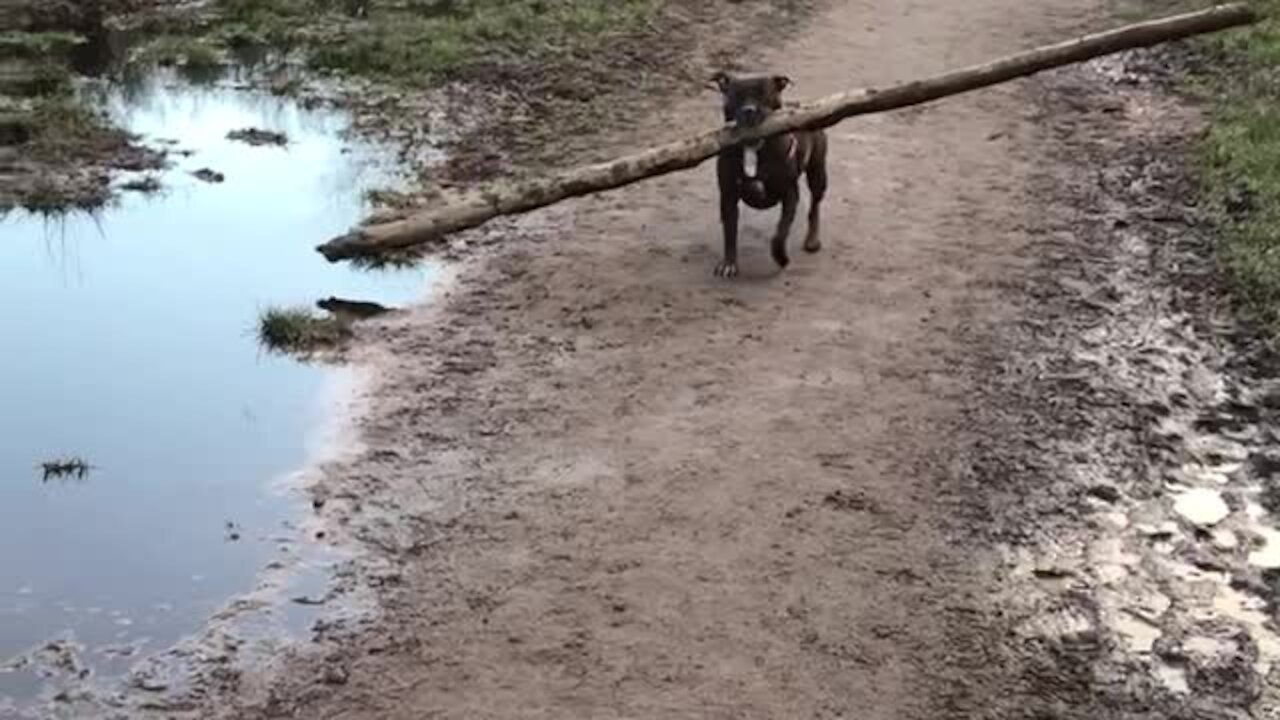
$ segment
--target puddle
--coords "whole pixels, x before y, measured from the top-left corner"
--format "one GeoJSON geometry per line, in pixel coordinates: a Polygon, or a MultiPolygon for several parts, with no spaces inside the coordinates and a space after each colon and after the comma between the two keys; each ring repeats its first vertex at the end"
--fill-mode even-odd
{"type": "MultiPolygon", "coordinates": [[[[339,113],[305,111],[286,100],[217,86],[194,87],[162,74],[106,89],[101,100],[125,125],[154,144],[169,139],[191,156],[174,155],[159,195],[128,194],[96,217],[70,216],[52,221],[16,212],[0,220],[0,285],[5,291],[4,350],[0,356],[0,526],[0,663],[60,636],[83,646],[83,660],[97,676],[119,675],[140,657],[165,648],[194,630],[230,597],[253,589],[260,570],[274,559],[301,552],[293,526],[309,510],[281,480],[307,463],[314,443],[353,379],[351,372],[301,364],[261,352],[255,338],[257,314],[268,305],[309,305],[330,294],[397,305],[422,297],[431,278],[425,270],[369,274],[324,262],[312,246],[350,227],[364,212],[362,190],[388,181],[391,164],[379,148],[341,139],[348,121],[339,113]],[[283,131],[290,137],[287,147],[256,147],[226,140],[227,133],[247,126],[283,131]],[[43,479],[41,462],[80,457],[91,466],[85,476],[43,479]],[[190,174],[205,167],[226,179],[213,185],[190,174]]],[[[28,702],[40,689],[34,673],[0,671],[0,717],[9,702],[28,702]]],[[[288,626],[301,630],[306,612],[289,614],[288,626]]]]}

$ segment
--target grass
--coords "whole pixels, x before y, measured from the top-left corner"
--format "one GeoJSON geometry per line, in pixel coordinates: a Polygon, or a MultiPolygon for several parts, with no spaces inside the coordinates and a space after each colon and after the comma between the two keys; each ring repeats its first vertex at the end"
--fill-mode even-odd
{"type": "Polygon", "coordinates": [[[76,46],[84,42],[84,37],[74,33],[57,31],[37,32],[3,31],[0,35],[0,58],[22,58],[34,60],[47,59],[52,56],[65,57],[76,46]]]}
{"type": "Polygon", "coordinates": [[[1217,218],[1223,234],[1219,252],[1221,266],[1240,307],[1275,333],[1280,333],[1280,0],[1259,0],[1254,4],[1267,16],[1259,25],[1207,37],[1198,42],[1206,62],[1193,81],[1195,89],[1211,103],[1211,124],[1202,146],[1200,173],[1205,200],[1217,218]]]}
{"type": "Polygon", "coordinates": [[[74,211],[86,213],[95,213],[108,205],[113,197],[108,187],[100,185],[90,188],[74,185],[65,185],[42,178],[38,178],[18,194],[17,200],[22,209],[32,214],[52,218],[60,217],[74,211]]]}
{"type": "Polygon", "coordinates": [[[118,147],[127,143],[127,136],[123,131],[113,128],[104,116],[76,98],[60,96],[41,98],[14,120],[14,124],[25,124],[29,135],[23,150],[31,157],[45,161],[73,161],[78,158],[93,157],[104,147],[118,147]]]}
{"type": "Polygon", "coordinates": [[[0,95],[19,97],[62,95],[69,93],[72,87],[72,73],[68,63],[72,49],[85,40],[79,35],[63,32],[36,32],[0,31],[0,95]]]}
{"type": "Polygon", "coordinates": [[[657,7],[657,0],[370,0],[366,4],[353,0],[219,0],[224,37],[306,47],[309,63],[316,68],[399,81],[420,82],[443,79],[499,64],[539,62],[581,56],[581,52],[607,44],[611,35],[631,29],[646,21],[657,7]],[[356,17],[355,7],[366,6],[368,14],[356,17]]]}
{"type": "Polygon", "coordinates": [[[16,146],[24,159],[29,160],[43,170],[26,175],[17,174],[21,181],[5,183],[8,190],[0,201],[2,207],[20,206],[32,213],[54,216],[70,210],[95,211],[107,205],[113,194],[109,185],[97,182],[92,174],[87,176],[64,171],[92,163],[111,163],[116,158],[133,158],[128,134],[110,124],[108,118],[74,96],[42,97],[0,113],[0,137],[9,145],[16,146]]]}
{"type": "Polygon", "coordinates": [[[128,147],[130,137],[75,94],[69,50],[84,40],[78,35],[62,32],[26,32],[0,31],[0,147],[16,148],[22,158],[31,162],[0,170],[5,176],[5,192],[0,204],[7,209],[18,205],[35,214],[54,215],[71,209],[94,210],[105,204],[110,196],[110,189],[70,171],[87,163],[112,158],[128,147]]]}
{"type": "Polygon", "coordinates": [[[405,270],[419,266],[423,260],[422,255],[409,251],[404,252],[387,252],[370,255],[364,255],[353,258],[348,261],[355,269],[374,272],[379,271],[394,271],[405,270]]]}
{"type": "Polygon", "coordinates": [[[4,59],[0,59],[0,94],[16,97],[66,95],[72,89],[72,74],[66,67],[51,62],[4,59]]]}
{"type": "Polygon", "coordinates": [[[259,319],[258,340],[262,347],[272,352],[295,354],[304,354],[336,346],[350,336],[350,325],[336,316],[316,314],[306,307],[290,307],[286,308],[269,308],[262,313],[259,319]]]}
{"type": "Polygon", "coordinates": [[[165,35],[157,38],[148,43],[139,53],[139,59],[145,62],[151,62],[162,65],[180,65],[205,68],[214,68],[222,65],[222,57],[218,49],[206,41],[196,38],[173,35],[165,35]]]}

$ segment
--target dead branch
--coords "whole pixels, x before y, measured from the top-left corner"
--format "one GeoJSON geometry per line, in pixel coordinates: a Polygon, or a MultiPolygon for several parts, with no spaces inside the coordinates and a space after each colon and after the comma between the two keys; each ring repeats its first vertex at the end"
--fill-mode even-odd
{"type": "Polygon", "coordinates": [[[907,82],[880,89],[862,89],[831,95],[775,114],[759,127],[745,132],[724,127],[611,161],[568,170],[543,178],[519,183],[499,182],[403,219],[361,227],[316,248],[330,261],[382,254],[436,241],[452,233],[473,228],[499,216],[520,214],[574,197],[621,187],[651,177],[688,169],[741,142],[796,130],[828,127],[850,117],[913,106],[1125,50],[1140,48],[1256,22],[1259,16],[1245,4],[1235,3],[1131,25],[1031,50],[926,79],[907,82]]]}

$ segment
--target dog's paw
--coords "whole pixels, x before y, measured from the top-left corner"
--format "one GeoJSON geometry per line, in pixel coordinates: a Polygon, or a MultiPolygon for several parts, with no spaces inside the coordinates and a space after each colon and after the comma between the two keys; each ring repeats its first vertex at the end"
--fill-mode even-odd
{"type": "Polygon", "coordinates": [[[822,244],[820,240],[816,237],[808,237],[805,241],[803,245],[804,250],[809,253],[815,253],[821,250],[822,244]]]}
{"type": "Polygon", "coordinates": [[[774,250],[771,254],[776,264],[781,268],[786,268],[789,264],[789,258],[785,251],[780,251],[774,250]]]}
{"type": "Polygon", "coordinates": [[[716,266],[715,275],[722,278],[729,279],[735,278],[738,274],[738,268],[736,262],[723,261],[716,266]]]}

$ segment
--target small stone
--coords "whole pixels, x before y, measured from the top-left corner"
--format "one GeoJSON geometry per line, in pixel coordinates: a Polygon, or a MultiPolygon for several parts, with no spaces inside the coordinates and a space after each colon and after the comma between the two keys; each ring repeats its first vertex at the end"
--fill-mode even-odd
{"type": "Polygon", "coordinates": [[[1101,500],[1108,503],[1114,503],[1118,502],[1122,499],[1122,495],[1117,487],[1107,484],[1097,484],[1092,486],[1087,490],[1088,494],[1101,500]]]}
{"type": "Polygon", "coordinates": [[[1171,538],[1178,534],[1178,528],[1175,522],[1168,521],[1163,522],[1158,525],[1153,525],[1149,523],[1141,523],[1134,526],[1135,530],[1142,535],[1154,540],[1166,540],[1171,538]]]}
{"type": "Polygon", "coordinates": [[[1249,554],[1248,558],[1249,564],[1268,570],[1280,569],[1280,531],[1267,527],[1262,527],[1257,530],[1261,536],[1262,542],[1261,546],[1249,554]]]}
{"type": "Polygon", "coordinates": [[[1033,573],[1037,578],[1046,579],[1060,579],[1073,576],[1074,572],[1070,569],[1062,566],[1045,565],[1033,568],[1033,573]]]}
{"type": "Polygon", "coordinates": [[[1220,522],[1230,514],[1230,509],[1219,492],[1205,488],[1195,488],[1181,493],[1174,502],[1174,511],[1188,522],[1197,527],[1210,527],[1220,522]]]}
{"type": "Polygon", "coordinates": [[[1236,549],[1239,545],[1239,538],[1231,531],[1223,529],[1218,529],[1213,531],[1211,538],[1214,546],[1218,549],[1228,551],[1236,549]]]}
{"type": "Polygon", "coordinates": [[[349,679],[349,673],[344,667],[337,665],[327,665],[324,669],[322,676],[322,680],[325,684],[332,685],[345,685],[349,679]]]}

